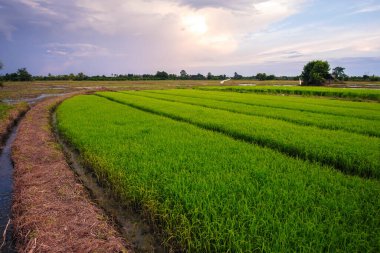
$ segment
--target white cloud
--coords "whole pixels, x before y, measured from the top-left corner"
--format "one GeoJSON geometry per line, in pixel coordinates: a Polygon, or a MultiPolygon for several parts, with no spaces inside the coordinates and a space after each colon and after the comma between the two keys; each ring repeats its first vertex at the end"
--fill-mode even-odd
{"type": "Polygon", "coordinates": [[[356,13],[362,13],[379,12],[380,10],[380,4],[375,4],[377,5],[367,5],[361,6],[354,11],[353,10],[354,15],[356,13]]]}
{"type": "MultiPolygon", "coordinates": [[[[178,69],[217,66],[248,65],[263,64],[274,61],[290,62],[307,60],[317,57],[324,58],[328,57],[335,58],[379,55],[380,33],[375,23],[364,28],[359,26],[353,27],[347,23],[333,23],[345,13],[352,11],[352,6],[339,12],[330,19],[321,12],[313,17],[305,17],[301,20],[291,19],[293,15],[312,10],[311,5],[322,6],[321,1],[299,0],[121,0],[67,0],[63,1],[49,0],[3,0],[0,16],[0,36],[10,40],[13,34],[34,36],[41,39],[45,53],[51,58],[64,59],[68,62],[75,62],[76,66],[88,67],[86,60],[105,64],[107,68],[122,72],[152,72],[159,69],[176,72],[178,69]],[[287,18],[287,24],[281,22],[287,18]]],[[[366,13],[379,9],[379,5],[369,1],[355,7],[357,12],[366,13]]]]}
{"type": "Polygon", "coordinates": [[[48,5],[51,5],[50,1],[46,0],[17,0],[17,1],[38,12],[43,14],[55,16],[58,15],[57,12],[53,11],[48,5]]]}
{"type": "Polygon", "coordinates": [[[104,48],[92,44],[84,43],[76,43],[72,44],[66,43],[50,43],[46,45],[45,44],[47,54],[57,56],[66,56],[71,58],[80,57],[92,57],[100,55],[106,55],[108,52],[108,50],[104,48]]]}

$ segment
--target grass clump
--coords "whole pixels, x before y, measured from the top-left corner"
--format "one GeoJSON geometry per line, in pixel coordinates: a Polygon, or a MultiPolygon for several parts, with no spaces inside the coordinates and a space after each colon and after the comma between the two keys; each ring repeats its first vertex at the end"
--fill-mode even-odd
{"type": "Polygon", "coordinates": [[[11,105],[8,105],[0,102],[0,121],[6,118],[7,118],[9,110],[13,108],[11,105]]]}

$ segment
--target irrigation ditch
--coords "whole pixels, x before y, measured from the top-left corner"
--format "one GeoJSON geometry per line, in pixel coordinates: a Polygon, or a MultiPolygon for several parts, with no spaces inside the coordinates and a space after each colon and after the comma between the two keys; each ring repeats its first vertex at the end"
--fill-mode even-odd
{"type": "MultiPolygon", "coordinates": [[[[6,135],[0,133],[3,146],[0,159],[0,252],[6,253],[21,252],[157,252],[167,252],[171,250],[161,245],[159,238],[152,228],[136,211],[121,205],[111,192],[105,185],[100,183],[90,168],[81,165],[80,155],[64,140],[60,137],[55,127],[55,110],[62,101],[74,95],[83,94],[83,92],[72,94],[62,94],[50,96],[41,96],[25,101],[31,106],[10,123],[8,122],[6,135]]],[[[10,104],[23,101],[6,101],[10,104]]]]}
{"type": "Polygon", "coordinates": [[[0,251],[4,253],[10,253],[15,252],[15,247],[12,234],[13,234],[13,228],[11,216],[11,211],[13,187],[13,163],[11,157],[11,147],[15,139],[18,128],[18,124],[20,120],[25,114],[29,110],[29,106],[25,104],[17,104],[8,114],[7,118],[3,120],[0,124],[0,199],[0,251]]]}
{"type": "Polygon", "coordinates": [[[146,221],[133,209],[122,205],[112,192],[105,182],[100,181],[96,176],[94,172],[91,168],[84,166],[81,158],[79,152],[68,143],[65,139],[61,137],[57,129],[57,123],[55,111],[56,105],[51,112],[51,124],[55,137],[66,157],[67,162],[71,168],[76,174],[81,183],[88,189],[92,199],[114,220],[123,238],[127,238],[134,252],[141,253],[155,252],[159,253],[168,252],[169,250],[162,245],[157,235],[151,225],[146,221]]]}
{"type": "Polygon", "coordinates": [[[18,126],[14,126],[4,146],[0,155],[0,214],[0,228],[1,236],[0,248],[1,252],[15,252],[14,244],[12,239],[13,227],[11,221],[11,209],[12,199],[13,185],[12,181],[13,173],[13,164],[11,158],[11,146],[15,139],[18,126]]]}

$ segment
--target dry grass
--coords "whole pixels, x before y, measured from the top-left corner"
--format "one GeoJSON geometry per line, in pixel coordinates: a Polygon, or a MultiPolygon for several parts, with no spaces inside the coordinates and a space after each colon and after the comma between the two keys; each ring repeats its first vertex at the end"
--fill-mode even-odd
{"type": "Polygon", "coordinates": [[[125,243],[113,227],[111,222],[106,219],[102,211],[92,203],[84,187],[77,181],[73,172],[68,165],[62,152],[56,148],[55,138],[47,126],[49,122],[49,109],[51,105],[59,103],[63,98],[54,98],[40,103],[31,109],[22,121],[13,147],[12,158],[15,166],[14,179],[14,200],[12,208],[14,229],[17,242],[16,248],[20,252],[126,252],[125,243]]]}

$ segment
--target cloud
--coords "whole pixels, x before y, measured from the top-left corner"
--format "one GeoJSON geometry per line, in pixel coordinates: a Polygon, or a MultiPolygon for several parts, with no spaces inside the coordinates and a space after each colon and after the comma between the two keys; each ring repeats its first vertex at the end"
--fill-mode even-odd
{"type": "Polygon", "coordinates": [[[380,5],[378,4],[372,4],[370,5],[366,5],[358,7],[355,11],[352,12],[353,14],[362,13],[379,12],[380,10],[380,5]]]}
{"type": "Polygon", "coordinates": [[[180,2],[181,4],[189,6],[196,9],[207,8],[211,7],[212,8],[225,8],[235,10],[247,9],[251,9],[253,4],[258,3],[265,2],[265,0],[237,0],[233,1],[227,0],[181,0],[180,2]]]}
{"type": "Polygon", "coordinates": [[[50,43],[46,45],[45,44],[47,54],[55,56],[75,57],[92,57],[100,55],[106,55],[108,51],[107,49],[92,44],[84,43],[67,44],[63,43],[50,43]]]}
{"type": "Polygon", "coordinates": [[[50,1],[45,0],[45,1],[27,0],[17,0],[15,1],[25,5],[30,8],[40,13],[55,16],[59,14],[50,8],[48,7],[51,7],[50,1]]]}
{"type": "MultiPolygon", "coordinates": [[[[340,22],[341,18],[354,7],[358,12],[367,13],[377,8],[373,1],[364,1],[358,4],[353,0],[344,9],[341,4],[328,5],[332,10],[326,13],[317,9],[326,4],[319,0],[227,0],[67,0],[63,1],[47,0],[3,0],[0,9],[0,41],[6,40],[27,48],[26,53],[33,52],[38,59],[38,52],[49,59],[49,65],[54,60],[66,67],[74,66],[82,71],[98,69],[111,72],[153,72],[159,69],[176,72],[181,69],[205,69],[206,74],[208,68],[234,66],[267,66],[274,62],[282,62],[289,65],[293,62],[302,62],[316,58],[368,57],[380,54],[380,32],[377,27],[378,22],[367,22],[363,20],[355,24],[350,21],[340,22]],[[343,8],[336,10],[336,5],[343,8]]],[[[22,57],[8,56],[23,62],[22,57]]]]}

